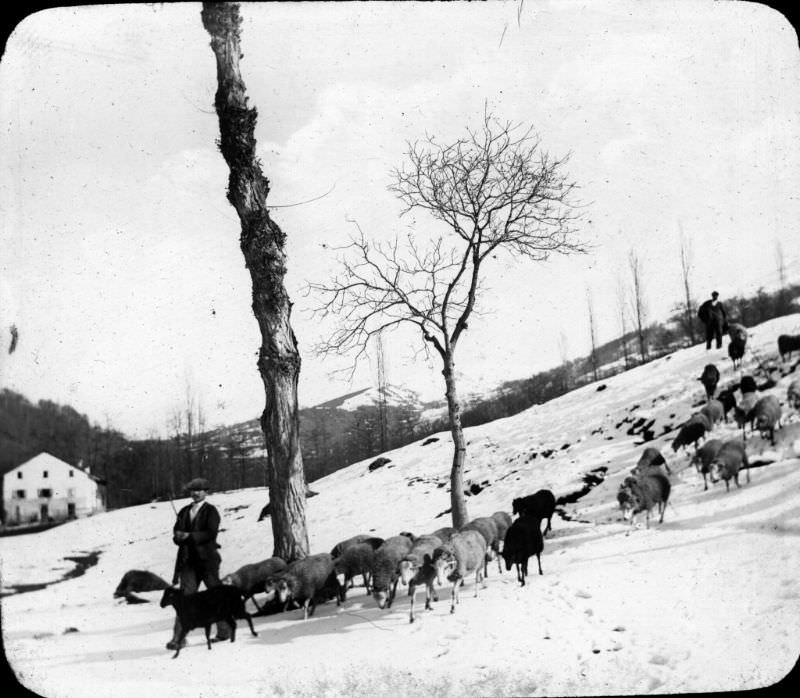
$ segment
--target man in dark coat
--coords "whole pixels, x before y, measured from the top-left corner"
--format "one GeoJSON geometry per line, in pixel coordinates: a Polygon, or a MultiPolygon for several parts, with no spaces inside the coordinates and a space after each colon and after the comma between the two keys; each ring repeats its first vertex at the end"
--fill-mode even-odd
{"type": "MultiPolygon", "coordinates": [[[[186,594],[196,593],[201,581],[208,589],[220,585],[219,568],[221,560],[216,539],[220,523],[220,517],[216,508],[205,500],[209,490],[209,482],[202,478],[196,478],[186,486],[193,501],[178,512],[173,532],[173,541],[178,546],[178,550],[172,584],[180,583],[181,590],[186,594]]],[[[217,634],[213,641],[229,640],[231,630],[228,624],[222,621],[217,623],[217,634]]],[[[172,639],[167,645],[167,649],[177,649],[177,640],[181,631],[180,622],[176,615],[172,639]]]]}
{"type": "Polygon", "coordinates": [[[719,295],[717,291],[713,291],[710,299],[706,300],[700,307],[698,311],[698,316],[705,325],[706,329],[706,348],[710,351],[712,339],[716,340],[716,349],[722,348],[722,334],[727,331],[727,317],[725,309],[723,305],[718,299],[719,295]]]}

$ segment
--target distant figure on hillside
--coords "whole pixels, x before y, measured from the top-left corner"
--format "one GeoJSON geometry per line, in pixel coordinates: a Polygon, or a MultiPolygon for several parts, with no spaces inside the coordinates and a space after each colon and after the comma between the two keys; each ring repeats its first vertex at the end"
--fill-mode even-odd
{"type": "Polygon", "coordinates": [[[727,315],[724,306],[718,299],[719,295],[717,291],[713,291],[710,299],[706,300],[700,307],[698,311],[698,316],[705,325],[706,329],[706,347],[708,351],[711,347],[712,339],[716,340],[716,349],[722,348],[722,334],[727,331],[727,315]]]}

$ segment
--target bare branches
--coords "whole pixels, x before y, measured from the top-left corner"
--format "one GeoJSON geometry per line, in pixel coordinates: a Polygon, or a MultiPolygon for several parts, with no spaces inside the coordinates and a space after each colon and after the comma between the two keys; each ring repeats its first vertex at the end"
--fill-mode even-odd
{"type": "Polygon", "coordinates": [[[565,254],[585,251],[582,241],[576,240],[576,225],[580,215],[574,198],[576,186],[564,173],[569,157],[557,158],[542,150],[538,135],[507,122],[502,123],[487,113],[478,129],[467,129],[465,136],[445,145],[430,137],[408,146],[406,165],[392,172],[392,190],[404,205],[403,214],[416,210],[427,211],[434,220],[444,224],[445,233],[421,241],[412,235],[383,244],[368,240],[359,226],[359,235],[339,251],[338,274],[328,282],[308,285],[322,300],[316,311],[321,317],[336,317],[337,330],[316,349],[322,354],[357,352],[356,361],[365,353],[368,340],[384,330],[408,323],[419,329],[424,342],[450,362],[457,343],[479,301],[483,261],[502,249],[515,256],[544,262],[553,252],[565,254]]]}
{"type": "Polygon", "coordinates": [[[440,145],[434,137],[408,145],[408,164],[392,173],[393,182],[389,187],[405,205],[404,213],[417,209],[427,210],[434,218],[445,223],[483,258],[500,246],[514,253],[537,260],[546,260],[551,252],[569,253],[583,251],[582,244],[574,240],[575,226],[579,218],[574,197],[576,186],[564,173],[569,157],[556,158],[541,149],[540,139],[529,129],[524,131],[508,122],[502,124],[487,113],[479,130],[467,130],[467,136],[447,145],[440,145]]]}

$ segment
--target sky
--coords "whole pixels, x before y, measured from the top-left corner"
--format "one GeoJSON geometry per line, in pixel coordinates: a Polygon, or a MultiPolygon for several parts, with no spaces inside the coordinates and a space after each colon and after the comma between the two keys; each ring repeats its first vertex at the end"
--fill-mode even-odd
{"type": "MultiPolygon", "coordinates": [[[[533,264],[501,255],[486,269],[486,289],[455,357],[462,392],[488,391],[503,380],[526,377],[590,350],[586,295],[593,298],[599,342],[620,335],[617,288],[631,284],[627,256],[635,249],[642,263],[648,317],[662,320],[682,295],[679,253],[681,234],[691,250],[693,296],[701,301],[715,288],[723,297],[777,284],[776,249],[782,248],[791,277],[800,278],[799,213],[800,64],[795,30],[781,14],[761,4],[693,2],[362,3],[243,3],[241,69],[251,103],[258,109],[257,148],[271,186],[272,215],[287,235],[287,288],[294,304],[292,320],[303,360],[299,388],[300,406],[310,406],[377,382],[373,356],[350,373],[351,357],[320,359],[312,350],[333,328],[311,313],[318,300],[306,293],[307,283],[328,280],[336,266],[335,251],[360,229],[379,241],[411,231],[424,238],[444,231],[424,216],[406,216],[388,187],[390,170],[403,164],[409,143],[431,134],[444,141],[460,137],[489,111],[500,119],[535,128],[544,149],[556,156],[571,155],[567,167],[584,203],[580,234],[591,252],[533,264]]],[[[0,65],[0,341],[0,386],[72,406],[94,422],[139,437],[167,433],[171,416],[191,399],[203,407],[207,427],[253,419],[264,409],[263,387],[255,365],[260,336],[251,310],[250,281],[238,243],[239,221],[225,197],[228,170],[215,144],[219,131],[213,107],[217,71],[197,3],[58,7],[28,16],[12,32],[0,65]],[[17,349],[8,355],[11,325],[18,327],[17,349]]],[[[420,354],[420,336],[401,331],[385,339],[387,379],[436,400],[445,394],[439,365],[420,354]]]]}

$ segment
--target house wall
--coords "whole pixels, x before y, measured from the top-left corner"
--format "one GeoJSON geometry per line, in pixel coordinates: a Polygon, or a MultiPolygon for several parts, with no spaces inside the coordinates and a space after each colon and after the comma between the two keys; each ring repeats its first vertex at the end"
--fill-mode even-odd
{"type": "Polygon", "coordinates": [[[57,520],[87,516],[105,509],[103,488],[85,472],[51,456],[44,458],[38,456],[4,475],[3,482],[3,502],[6,524],[31,523],[50,519],[57,520]]]}

